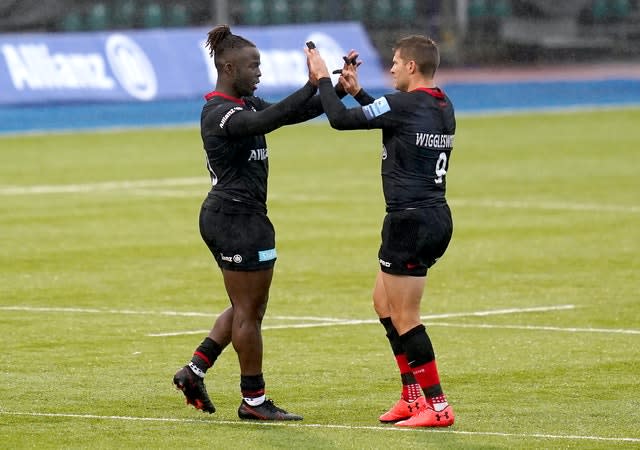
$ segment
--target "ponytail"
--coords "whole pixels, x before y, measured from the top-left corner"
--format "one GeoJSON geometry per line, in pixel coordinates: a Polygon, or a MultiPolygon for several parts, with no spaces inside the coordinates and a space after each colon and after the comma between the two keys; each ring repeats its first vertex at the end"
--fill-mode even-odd
{"type": "Polygon", "coordinates": [[[212,58],[218,51],[222,43],[228,36],[232,36],[231,30],[229,26],[225,24],[226,25],[220,25],[208,32],[208,37],[205,46],[209,48],[209,54],[212,58]]]}
{"type": "Polygon", "coordinates": [[[240,36],[232,34],[229,25],[224,24],[216,27],[209,31],[206,43],[206,46],[209,50],[209,55],[215,58],[217,67],[219,58],[221,58],[226,50],[231,50],[246,47],[256,47],[254,43],[240,36]]]}

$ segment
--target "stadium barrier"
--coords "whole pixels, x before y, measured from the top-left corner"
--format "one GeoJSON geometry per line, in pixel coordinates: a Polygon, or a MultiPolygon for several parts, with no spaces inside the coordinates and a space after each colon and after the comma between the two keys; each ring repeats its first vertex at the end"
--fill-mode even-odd
{"type": "MultiPolygon", "coordinates": [[[[216,80],[216,71],[204,45],[209,28],[183,28],[102,32],[10,34],[0,35],[0,105],[39,105],[112,102],[145,102],[195,99],[212,90],[216,80]]],[[[261,51],[262,76],[257,95],[271,98],[289,93],[303,85],[308,78],[303,46],[306,41],[313,40],[324,56],[330,68],[342,68],[342,57],[352,48],[358,49],[365,63],[359,73],[361,82],[373,89],[387,88],[380,60],[363,27],[357,22],[300,25],[266,26],[257,27],[235,26],[233,32],[252,40],[261,51]]]]}
{"type": "MultiPolygon", "coordinates": [[[[126,31],[43,34],[0,34],[0,134],[68,130],[180,125],[197,126],[205,94],[214,88],[216,72],[204,46],[207,28],[126,31]]],[[[440,68],[436,80],[453,101],[458,113],[485,113],[577,108],[577,109],[640,105],[640,65],[636,63],[562,66],[557,64],[516,69],[502,68],[440,68]]],[[[323,23],[319,24],[250,27],[234,26],[233,31],[254,41],[261,50],[263,75],[256,94],[270,101],[276,101],[301,86],[307,79],[306,61],[302,49],[306,40],[314,40],[332,69],[342,66],[342,55],[352,48],[357,49],[365,63],[359,69],[360,82],[374,98],[393,89],[364,28],[356,23],[323,23]]],[[[349,107],[357,104],[349,96],[344,101],[349,107]]]]}

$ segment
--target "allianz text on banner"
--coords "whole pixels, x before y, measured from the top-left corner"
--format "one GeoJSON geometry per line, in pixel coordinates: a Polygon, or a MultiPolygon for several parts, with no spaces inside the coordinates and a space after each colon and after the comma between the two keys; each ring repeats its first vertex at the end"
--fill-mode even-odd
{"type": "MultiPolygon", "coordinates": [[[[144,102],[156,100],[189,99],[198,98],[215,87],[216,74],[213,62],[204,46],[208,28],[189,28],[176,30],[146,30],[87,33],[31,34],[0,34],[0,104],[24,104],[102,102],[144,102]]],[[[257,95],[269,98],[281,97],[304,84],[308,78],[305,56],[302,49],[306,41],[313,40],[327,61],[330,68],[342,67],[342,57],[351,49],[357,49],[365,62],[359,70],[361,84],[371,90],[388,89],[378,55],[372,46],[363,27],[357,23],[327,23],[305,25],[264,27],[232,27],[233,32],[252,40],[261,51],[262,76],[257,95]]]]}

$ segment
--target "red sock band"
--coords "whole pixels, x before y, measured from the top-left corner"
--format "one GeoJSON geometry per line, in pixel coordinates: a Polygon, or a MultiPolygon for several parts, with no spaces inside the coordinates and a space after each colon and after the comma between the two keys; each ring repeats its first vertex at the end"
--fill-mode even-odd
{"type": "Polygon", "coordinates": [[[404,400],[410,402],[415,400],[423,394],[420,387],[413,376],[411,367],[409,366],[406,354],[394,355],[402,377],[402,393],[401,395],[404,400]]]}
{"type": "Polygon", "coordinates": [[[196,350],[193,355],[198,357],[202,359],[207,365],[209,368],[212,365],[209,359],[205,354],[201,352],[196,350]]]}
{"type": "Polygon", "coordinates": [[[395,358],[401,374],[403,374],[412,372],[412,370],[408,363],[407,359],[406,354],[398,354],[400,355],[395,355],[395,358]]]}
{"type": "Polygon", "coordinates": [[[412,369],[414,376],[422,389],[426,389],[432,386],[440,384],[440,381],[435,360],[429,362],[413,368],[412,369]]]}

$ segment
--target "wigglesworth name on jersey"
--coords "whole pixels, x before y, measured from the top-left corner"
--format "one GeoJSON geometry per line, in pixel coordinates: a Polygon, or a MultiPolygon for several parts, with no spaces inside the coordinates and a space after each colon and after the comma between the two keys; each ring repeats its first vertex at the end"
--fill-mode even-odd
{"type": "Polygon", "coordinates": [[[441,134],[420,133],[416,133],[416,145],[422,147],[442,149],[443,148],[453,148],[453,143],[455,135],[441,134]]]}

